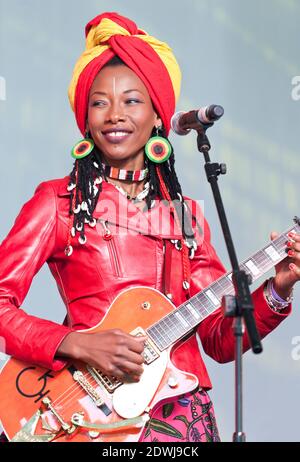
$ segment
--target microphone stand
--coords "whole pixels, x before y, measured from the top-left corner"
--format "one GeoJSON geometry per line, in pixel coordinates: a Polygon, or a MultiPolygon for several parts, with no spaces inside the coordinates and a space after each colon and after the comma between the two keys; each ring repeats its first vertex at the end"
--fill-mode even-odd
{"type": "Polygon", "coordinates": [[[235,291],[235,296],[227,295],[222,298],[222,304],[223,312],[225,317],[233,317],[233,330],[235,338],[235,431],[233,435],[233,442],[246,442],[246,436],[243,430],[242,386],[242,352],[243,336],[246,328],[249,340],[253,353],[257,354],[262,351],[262,346],[253,315],[253,305],[249,287],[252,282],[250,275],[244,271],[240,270],[224,207],[222,199],[217,181],[220,174],[226,174],[226,164],[211,163],[209,153],[211,146],[206,134],[206,130],[214,123],[204,124],[199,124],[198,118],[195,122],[195,127],[188,127],[196,129],[198,135],[197,142],[198,150],[204,154],[206,177],[211,186],[224,237],[232,268],[232,280],[235,291]]]}

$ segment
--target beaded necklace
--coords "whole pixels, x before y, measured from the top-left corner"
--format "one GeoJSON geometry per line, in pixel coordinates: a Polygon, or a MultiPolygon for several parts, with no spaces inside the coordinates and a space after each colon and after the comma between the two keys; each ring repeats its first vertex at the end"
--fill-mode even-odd
{"type": "Polygon", "coordinates": [[[149,182],[145,183],[144,188],[140,193],[135,196],[132,196],[128,194],[126,190],[125,190],[120,186],[110,182],[107,182],[113,185],[122,195],[126,196],[128,200],[132,201],[134,203],[143,201],[148,195],[149,194],[150,184],[149,182]]]}
{"type": "Polygon", "coordinates": [[[119,169],[102,163],[102,166],[105,176],[113,179],[122,180],[136,181],[140,181],[144,180],[147,176],[149,172],[148,168],[147,168],[140,170],[131,170],[119,169]]]}

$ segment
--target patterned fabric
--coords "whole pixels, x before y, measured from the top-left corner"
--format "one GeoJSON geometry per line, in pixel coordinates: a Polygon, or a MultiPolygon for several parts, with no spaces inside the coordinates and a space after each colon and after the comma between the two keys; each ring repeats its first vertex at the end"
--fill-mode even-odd
{"type": "Polygon", "coordinates": [[[111,178],[115,179],[119,179],[133,181],[140,181],[146,178],[149,172],[148,168],[140,170],[128,170],[116,168],[102,163],[102,167],[104,171],[105,176],[111,178]]]}
{"type": "Polygon", "coordinates": [[[206,391],[201,389],[175,398],[170,399],[155,410],[140,439],[140,442],[220,442],[213,406],[209,396],[206,391]]]}
{"type": "Polygon", "coordinates": [[[1,434],[0,435],[0,443],[4,442],[8,442],[8,440],[4,433],[3,433],[1,434]]]}
{"type": "MultiPolygon", "coordinates": [[[[170,399],[155,410],[140,439],[141,442],[220,442],[220,440],[212,403],[208,394],[201,389],[175,398],[170,399]]],[[[0,443],[8,441],[3,432],[0,436],[0,443]]]]}
{"type": "Polygon", "coordinates": [[[70,104],[75,114],[78,126],[81,132],[85,134],[88,97],[91,86],[96,76],[105,64],[116,55],[142,80],[159,115],[162,120],[167,133],[169,132],[171,118],[175,110],[175,106],[180,94],[181,72],[175,57],[170,47],[165,43],[149,35],[143,30],[138,28],[134,22],[127,18],[116,13],[106,12],[96,17],[86,25],[86,49],[76,63],[68,92],[70,104]]]}

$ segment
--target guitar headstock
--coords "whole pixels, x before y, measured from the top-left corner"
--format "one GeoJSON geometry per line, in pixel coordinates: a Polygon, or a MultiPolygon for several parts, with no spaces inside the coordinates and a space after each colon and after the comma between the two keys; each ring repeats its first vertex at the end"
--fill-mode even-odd
{"type": "Polygon", "coordinates": [[[298,228],[298,232],[300,233],[300,218],[296,216],[295,216],[293,220],[295,224],[296,224],[298,228]]]}

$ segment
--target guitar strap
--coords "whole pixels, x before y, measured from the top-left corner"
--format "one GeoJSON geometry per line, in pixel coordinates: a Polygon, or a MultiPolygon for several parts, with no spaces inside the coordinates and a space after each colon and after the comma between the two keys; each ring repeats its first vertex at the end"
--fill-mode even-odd
{"type": "Polygon", "coordinates": [[[165,250],[164,261],[163,284],[163,291],[166,296],[171,299],[170,295],[173,295],[172,290],[172,280],[174,284],[181,284],[182,279],[182,275],[181,256],[179,251],[177,251],[169,239],[164,239],[164,246],[165,250]]]}

